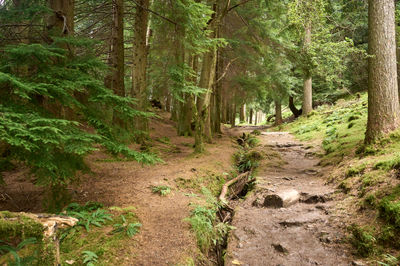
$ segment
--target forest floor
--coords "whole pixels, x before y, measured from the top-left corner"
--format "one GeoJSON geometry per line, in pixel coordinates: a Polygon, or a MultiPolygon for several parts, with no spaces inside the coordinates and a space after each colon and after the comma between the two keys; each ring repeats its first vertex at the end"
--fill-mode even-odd
{"type": "Polygon", "coordinates": [[[293,136],[286,132],[263,132],[259,138],[264,149],[271,149],[279,153],[283,162],[280,166],[261,165],[257,172],[257,186],[236,209],[232,224],[236,229],[230,234],[226,259],[226,265],[351,265],[351,256],[348,251],[352,249],[343,244],[345,227],[341,222],[340,215],[335,213],[335,208],[337,201],[334,188],[326,184],[325,174],[327,170],[320,167],[317,160],[313,155],[317,150],[312,146],[307,146],[295,140],[293,136]],[[283,208],[267,208],[263,206],[263,201],[266,195],[292,190],[294,189],[301,195],[299,203],[283,208]]]}
{"type": "MultiPolygon", "coordinates": [[[[233,129],[224,128],[224,134],[217,138],[213,144],[207,144],[206,153],[199,155],[193,154],[192,138],[176,136],[174,125],[166,113],[158,113],[159,117],[152,120],[151,127],[152,151],[157,153],[164,162],[160,164],[143,166],[135,162],[112,159],[103,152],[97,152],[87,158],[93,173],[82,175],[80,184],[72,189],[74,194],[73,201],[83,204],[89,201],[99,202],[108,207],[132,208],[142,226],[139,233],[132,239],[127,239],[105,251],[101,244],[92,243],[91,250],[99,254],[99,265],[194,265],[202,256],[196,244],[196,239],[186,218],[190,216],[191,204],[204,201],[200,188],[205,187],[216,195],[230,173],[234,173],[232,158],[238,147],[232,137],[261,127],[237,127],[233,129]],[[154,187],[167,189],[165,197],[153,192],[154,187]]],[[[347,265],[351,263],[350,247],[343,244],[345,225],[340,214],[335,212],[335,206],[339,204],[335,188],[325,184],[327,168],[318,167],[318,159],[312,156],[319,149],[317,145],[300,144],[289,133],[263,132],[260,136],[260,149],[277,153],[278,157],[264,159],[257,171],[258,186],[239,205],[236,210],[232,225],[236,227],[230,235],[225,265],[347,265]],[[287,208],[271,209],[254,206],[253,202],[267,194],[292,188],[301,194],[301,202],[287,208]]],[[[40,212],[44,211],[41,201],[44,191],[23,180],[28,170],[18,169],[5,174],[6,187],[0,194],[8,196],[0,199],[0,210],[40,212]]],[[[73,259],[79,262],[79,258],[69,258],[67,254],[63,259],[73,259]]],[[[86,247],[80,247],[78,254],[86,247]]]]}
{"type": "MultiPolygon", "coordinates": [[[[134,212],[142,226],[139,233],[132,240],[127,239],[118,247],[111,247],[118,250],[105,250],[99,245],[89,246],[94,253],[108,253],[99,257],[99,265],[189,265],[201,255],[196,245],[196,238],[191,232],[190,224],[183,219],[189,217],[192,208],[190,204],[202,201],[201,187],[206,187],[212,191],[218,188],[223,184],[228,173],[233,170],[232,156],[236,149],[234,144],[228,134],[223,134],[215,140],[214,144],[206,144],[206,153],[199,155],[193,154],[193,137],[177,137],[173,121],[169,120],[170,113],[160,112],[157,118],[151,120],[151,151],[157,153],[164,162],[154,165],[142,165],[132,161],[122,161],[114,159],[102,152],[96,152],[88,157],[87,161],[91,168],[92,173],[81,176],[81,181],[78,186],[72,188],[74,196],[72,201],[83,204],[89,201],[99,202],[108,207],[115,206],[122,208],[134,208],[134,212]],[[153,192],[153,187],[165,188],[169,190],[165,196],[153,192]]],[[[0,210],[22,211],[29,212],[42,212],[46,211],[41,203],[44,193],[43,189],[34,186],[23,177],[28,174],[28,169],[19,168],[4,174],[6,185],[4,190],[0,191],[0,210]]],[[[75,260],[79,262],[79,258],[67,258],[75,260]]],[[[85,251],[85,246],[80,248],[85,251]]],[[[79,256],[81,251],[75,254],[79,256]]]]}

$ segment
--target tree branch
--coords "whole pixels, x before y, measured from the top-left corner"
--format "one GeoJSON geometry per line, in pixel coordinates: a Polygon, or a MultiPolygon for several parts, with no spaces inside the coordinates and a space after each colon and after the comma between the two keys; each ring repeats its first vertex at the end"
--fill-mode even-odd
{"type": "Polygon", "coordinates": [[[178,24],[174,21],[160,14],[155,11],[152,10],[148,8],[146,8],[141,5],[134,0],[132,0],[133,3],[139,7],[149,12],[154,14],[167,21],[175,25],[176,25],[178,24]]]}
{"type": "Polygon", "coordinates": [[[231,64],[239,58],[240,57],[237,57],[233,59],[229,61],[229,62],[226,66],[223,73],[222,74],[216,81],[215,84],[219,83],[225,76],[226,75],[229,68],[231,64]]]}
{"type": "Polygon", "coordinates": [[[245,4],[253,0],[245,0],[233,6],[226,10],[228,11],[225,13],[228,13],[232,10],[240,6],[241,5],[245,4]]]}

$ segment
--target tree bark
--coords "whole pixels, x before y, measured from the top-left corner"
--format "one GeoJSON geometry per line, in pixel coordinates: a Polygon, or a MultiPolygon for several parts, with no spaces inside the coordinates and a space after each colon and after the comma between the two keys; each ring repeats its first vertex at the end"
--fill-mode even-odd
{"type": "Polygon", "coordinates": [[[202,64],[202,68],[199,83],[199,87],[205,89],[206,92],[198,96],[197,103],[197,114],[195,118],[196,127],[195,134],[195,152],[204,152],[204,140],[203,135],[205,135],[208,140],[211,136],[210,127],[207,127],[206,126],[205,123],[209,123],[209,108],[211,93],[211,86],[214,79],[215,71],[216,56],[216,52],[215,48],[211,48],[211,50],[205,53],[203,57],[202,64]],[[207,128],[207,132],[204,131],[207,128]]]}
{"type": "Polygon", "coordinates": [[[250,109],[249,118],[249,123],[252,124],[253,122],[253,108],[250,109]]]}
{"type": "Polygon", "coordinates": [[[276,100],[274,101],[275,107],[275,125],[281,125],[283,123],[282,112],[282,108],[280,100],[276,100]]]}
{"type": "MultiPolygon", "coordinates": [[[[232,127],[235,127],[236,125],[236,103],[232,103],[234,104],[231,104],[230,122],[232,127]]],[[[234,101],[234,95],[232,98],[232,101],[234,101]]]]}
{"type": "MultiPolygon", "coordinates": [[[[311,74],[309,69],[305,69],[305,73],[303,91],[303,100],[302,115],[306,115],[312,111],[312,79],[311,74]]],[[[304,48],[306,50],[307,50],[311,43],[311,23],[307,23],[309,24],[305,27],[304,48]]]]}
{"type": "MultiPolygon", "coordinates": [[[[192,136],[193,134],[191,129],[192,113],[192,107],[191,98],[192,96],[187,93],[180,93],[183,101],[179,102],[179,106],[177,118],[178,118],[177,125],[178,136],[192,136]]],[[[177,66],[181,67],[183,79],[182,82],[184,83],[186,79],[193,79],[193,77],[187,77],[184,69],[185,55],[186,52],[182,41],[184,38],[184,30],[179,26],[177,26],[176,34],[175,39],[175,62],[177,66]]],[[[197,57],[187,56],[187,64],[193,68],[197,68],[193,65],[197,63],[197,57]]],[[[177,85],[183,88],[184,84],[177,85]]]]}
{"type": "MultiPolygon", "coordinates": [[[[223,59],[221,55],[222,51],[220,50],[221,48],[220,47],[217,51],[216,68],[215,81],[214,88],[215,104],[214,102],[215,109],[214,107],[213,124],[213,131],[216,133],[220,134],[222,133],[221,128],[222,106],[222,81],[220,80],[216,80],[222,75],[223,69],[223,63],[224,65],[223,59]]],[[[220,33],[220,32],[219,28],[218,31],[218,37],[220,33]]]]}
{"type": "MultiPolygon", "coordinates": [[[[147,93],[147,76],[146,78],[147,70],[148,44],[147,42],[148,38],[148,32],[149,12],[145,9],[148,9],[150,4],[150,0],[137,0],[134,27],[134,56],[133,60],[132,83],[132,93],[138,101],[138,105],[137,106],[140,111],[147,111],[148,104],[147,93]]],[[[143,141],[145,136],[148,132],[148,119],[143,117],[138,117],[135,122],[136,129],[142,132],[141,136],[139,138],[139,142],[143,141]]]]}
{"type": "Polygon", "coordinates": [[[294,99],[293,96],[289,96],[289,108],[293,114],[295,118],[299,117],[302,113],[302,109],[297,109],[294,103],[294,99]]]}
{"type": "Polygon", "coordinates": [[[53,31],[52,34],[56,36],[64,36],[73,35],[74,29],[74,0],[50,0],[49,3],[50,8],[53,10],[54,14],[50,18],[48,24],[48,29],[53,31]]]}
{"type": "MultiPolygon", "coordinates": [[[[111,47],[110,51],[109,64],[111,66],[112,70],[111,74],[106,78],[106,86],[112,90],[116,95],[124,97],[125,96],[124,75],[125,75],[124,68],[124,29],[123,14],[124,10],[123,5],[123,0],[112,0],[113,10],[113,17],[111,47]]],[[[119,126],[124,127],[124,123],[115,113],[113,116],[113,122],[119,126]]]]}
{"type": "Polygon", "coordinates": [[[241,104],[240,111],[240,121],[241,123],[246,121],[246,106],[244,103],[242,106],[241,104]]]}
{"type": "Polygon", "coordinates": [[[397,78],[395,27],[395,6],[393,0],[369,0],[369,54],[373,56],[369,58],[368,101],[368,116],[367,129],[365,139],[366,144],[372,143],[380,137],[399,127],[400,121],[399,117],[400,113],[397,78]]]}

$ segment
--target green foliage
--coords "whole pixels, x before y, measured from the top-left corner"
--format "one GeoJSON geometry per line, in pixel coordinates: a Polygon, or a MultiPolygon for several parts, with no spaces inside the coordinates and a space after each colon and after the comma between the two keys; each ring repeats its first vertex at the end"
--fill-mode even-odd
{"type": "Polygon", "coordinates": [[[194,204],[194,208],[191,212],[191,216],[185,219],[187,221],[191,224],[192,229],[196,236],[198,246],[203,253],[207,254],[210,249],[220,243],[222,243],[229,231],[234,228],[228,224],[224,223],[217,223],[216,220],[217,220],[216,213],[219,207],[219,204],[210,191],[203,187],[203,193],[206,197],[206,205],[202,205],[194,204]]]}
{"type": "Polygon", "coordinates": [[[43,237],[43,225],[33,219],[26,216],[22,214],[16,214],[5,211],[0,213],[0,239],[8,242],[12,242],[16,239],[24,240],[28,238],[35,238],[38,242],[42,241],[43,237]]]}
{"type": "Polygon", "coordinates": [[[35,256],[32,256],[32,255],[21,258],[18,253],[20,250],[29,245],[36,244],[37,242],[36,238],[31,237],[33,238],[28,238],[19,243],[16,247],[11,246],[6,244],[4,241],[0,241],[0,255],[4,255],[8,253],[9,253],[13,256],[14,260],[8,260],[7,265],[12,265],[19,266],[28,265],[34,261],[35,260],[36,260],[35,256]]]}
{"type": "Polygon", "coordinates": [[[338,138],[338,135],[337,128],[333,126],[332,127],[328,127],[325,133],[326,136],[322,143],[322,145],[324,149],[327,153],[329,153],[333,151],[331,146],[329,145],[338,138]]]}
{"type": "Polygon", "coordinates": [[[400,170],[400,156],[399,154],[395,154],[389,159],[377,162],[374,166],[374,169],[379,169],[388,171],[393,169],[400,170]]]}
{"type": "Polygon", "coordinates": [[[360,174],[363,173],[363,172],[366,168],[366,164],[360,164],[362,165],[355,166],[350,168],[346,170],[345,177],[352,177],[360,174]]]}
{"type": "Polygon", "coordinates": [[[312,124],[310,125],[305,125],[298,128],[295,132],[296,134],[300,134],[300,135],[310,132],[320,129],[319,128],[317,124],[312,124]]]}
{"type": "Polygon", "coordinates": [[[105,210],[101,208],[101,204],[89,202],[82,206],[78,204],[74,203],[69,205],[67,209],[67,215],[80,219],[77,225],[83,226],[89,233],[90,229],[90,224],[95,226],[100,227],[106,223],[106,221],[112,221],[112,215],[105,210]]]}
{"type": "MultiPolygon", "coordinates": [[[[122,129],[112,123],[103,112],[97,111],[103,109],[125,121],[130,120],[137,116],[144,116],[148,117],[152,114],[137,111],[133,107],[135,103],[132,98],[117,96],[109,89],[104,86],[104,78],[108,71],[108,67],[93,54],[93,40],[68,37],[64,38],[53,37],[50,44],[43,43],[15,44],[2,47],[0,58],[0,143],[8,145],[10,151],[7,159],[20,161],[26,163],[31,169],[36,184],[53,188],[65,187],[76,179],[77,171],[89,171],[83,159],[87,155],[94,151],[98,150],[99,144],[115,155],[120,154],[143,163],[153,163],[157,161],[154,155],[136,152],[124,144],[118,134],[122,129]],[[76,50],[75,54],[70,53],[72,48],[76,50]]],[[[0,13],[0,19],[16,11],[12,9],[3,9],[0,13]]],[[[31,7],[41,8],[40,2],[34,2],[31,7]]]]}
{"type": "Polygon", "coordinates": [[[127,235],[131,238],[139,232],[139,228],[143,225],[139,223],[127,223],[127,222],[124,216],[122,214],[121,218],[122,217],[124,223],[122,224],[114,224],[115,230],[114,228],[113,233],[121,232],[125,231],[127,235]]]}
{"type": "Polygon", "coordinates": [[[377,200],[374,194],[370,194],[366,196],[364,200],[364,206],[366,206],[374,208],[377,206],[377,200]]]}
{"type": "Polygon", "coordinates": [[[258,151],[249,151],[241,149],[242,150],[240,150],[234,154],[234,159],[237,169],[238,167],[239,172],[243,173],[254,169],[258,167],[259,163],[259,162],[263,157],[263,155],[258,151]]]}
{"type": "Polygon", "coordinates": [[[350,243],[356,248],[358,255],[365,257],[372,255],[376,252],[376,240],[371,231],[369,228],[363,228],[354,224],[348,229],[351,231],[352,235],[350,239],[350,243]]]}
{"type": "Polygon", "coordinates": [[[395,257],[390,254],[385,254],[384,257],[384,262],[378,261],[379,266],[380,265],[387,266],[394,266],[399,265],[400,262],[398,258],[395,257]]]}
{"type": "Polygon", "coordinates": [[[151,188],[153,193],[157,193],[162,196],[165,196],[171,193],[171,188],[168,186],[164,186],[160,185],[162,186],[152,186],[152,188],[151,188]]]}
{"type": "Polygon", "coordinates": [[[91,251],[84,251],[82,252],[83,258],[83,263],[88,266],[94,266],[95,264],[98,260],[98,258],[97,254],[91,251]]]}
{"type": "MultiPolygon", "coordinates": [[[[91,227],[89,232],[82,226],[78,226],[68,229],[60,229],[60,249],[61,261],[72,260],[76,261],[76,264],[83,265],[82,251],[89,250],[95,253],[98,257],[98,261],[95,265],[117,265],[126,263],[125,257],[127,245],[134,245],[134,241],[129,234],[135,235],[139,228],[139,222],[137,216],[132,212],[135,208],[131,206],[126,208],[116,207],[111,207],[108,209],[109,213],[113,215],[113,221],[106,219],[102,227],[91,227]]],[[[88,204],[89,209],[95,211],[97,207],[95,203],[88,204]]],[[[86,205],[80,205],[81,209],[86,205]]]]}
{"type": "Polygon", "coordinates": [[[385,198],[380,201],[378,208],[379,210],[379,216],[387,222],[387,223],[392,225],[399,230],[400,230],[400,202],[395,202],[391,201],[387,198],[385,198]]]}
{"type": "Polygon", "coordinates": [[[162,138],[157,138],[157,142],[158,141],[164,144],[170,144],[170,139],[167,137],[160,137],[162,138]]]}
{"type": "Polygon", "coordinates": [[[221,175],[215,174],[211,172],[207,172],[201,175],[197,175],[189,179],[179,177],[174,180],[176,184],[179,189],[188,189],[192,191],[200,193],[205,186],[215,197],[220,193],[222,187],[226,182],[226,176],[228,176],[228,172],[221,175]]]}

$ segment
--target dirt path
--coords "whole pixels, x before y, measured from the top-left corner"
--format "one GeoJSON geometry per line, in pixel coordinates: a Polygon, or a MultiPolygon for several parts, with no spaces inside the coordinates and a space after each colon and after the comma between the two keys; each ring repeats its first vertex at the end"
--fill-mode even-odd
{"type": "MultiPolygon", "coordinates": [[[[106,206],[133,207],[142,225],[140,233],[131,240],[127,240],[119,249],[117,261],[122,265],[187,265],[191,258],[195,260],[199,255],[195,237],[191,232],[190,224],[183,219],[189,217],[192,207],[188,204],[198,201],[202,185],[206,185],[222,173],[232,171],[232,155],[236,150],[228,134],[215,139],[214,144],[207,144],[205,153],[201,155],[193,155],[193,137],[178,137],[173,123],[169,118],[170,114],[160,112],[160,118],[152,119],[151,124],[152,151],[157,153],[165,162],[154,165],[144,166],[133,161],[117,161],[101,151],[88,156],[87,160],[93,172],[82,176],[80,184],[71,189],[74,195],[73,201],[83,204],[89,201],[101,202],[106,206]],[[152,192],[151,186],[165,185],[171,187],[171,193],[165,196],[161,196],[152,192]],[[177,180],[190,184],[193,186],[179,186],[177,180]]],[[[4,191],[0,191],[0,196],[3,194],[10,195],[10,199],[0,197],[0,210],[43,212],[42,196],[45,190],[34,186],[23,178],[28,170],[23,168],[6,173],[5,178],[7,185],[4,191]]]]}
{"type": "Polygon", "coordinates": [[[197,200],[193,193],[198,194],[201,188],[195,189],[178,187],[177,180],[183,180],[206,179],[213,175],[220,175],[231,170],[231,157],[235,150],[229,137],[225,135],[217,139],[214,144],[207,145],[207,153],[200,155],[194,155],[192,145],[193,139],[189,137],[178,137],[172,123],[168,124],[168,118],[163,118],[152,122],[152,140],[164,139],[163,143],[155,140],[153,149],[160,151],[164,163],[151,166],[142,166],[134,162],[102,162],[99,158],[91,158],[93,168],[98,179],[88,178],[79,195],[86,195],[81,201],[92,200],[102,202],[109,206],[119,206],[123,207],[135,206],[135,212],[143,225],[140,232],[135,238],[135,242],[132,248],[128,248],[122,255],[125,259],[123,265],[187,265],[187,259],[191,258],[196,259],[197,252],[195,236],[191,234],[190,225],[183,220],[190,215],[191,208],[189,204],[197,200]],[[152,192],[151,186],[166,185],[171,188],[171,193],[166,196],[161,196],[152,192]]]}
{"type": "Polygon", "coordinates": [[[335,215],[331,213],[335,204],[334,195],[334,189],[324,184],[323,175],[324,170],[317,166],[318,160],[312,157],[312,151],[295,141],[293,137],[287,133],[271,132],[273,133],[263,133],[260,138],[265,149],[272,149],[278,152],[286,163],[279,168],[260,167],[258,174],[258,184],[255,191],[237,208],[232,225],[237,228],[230,235],[225,265],[340,265],[351,265],[351,259],[340,243],[343,236],[338,229],[335,215]],[[286,208],[268,208],[261,206],[266,195],[290,189],[294,189],[301,193],[300,203],[295,204],[286,208]]]}

